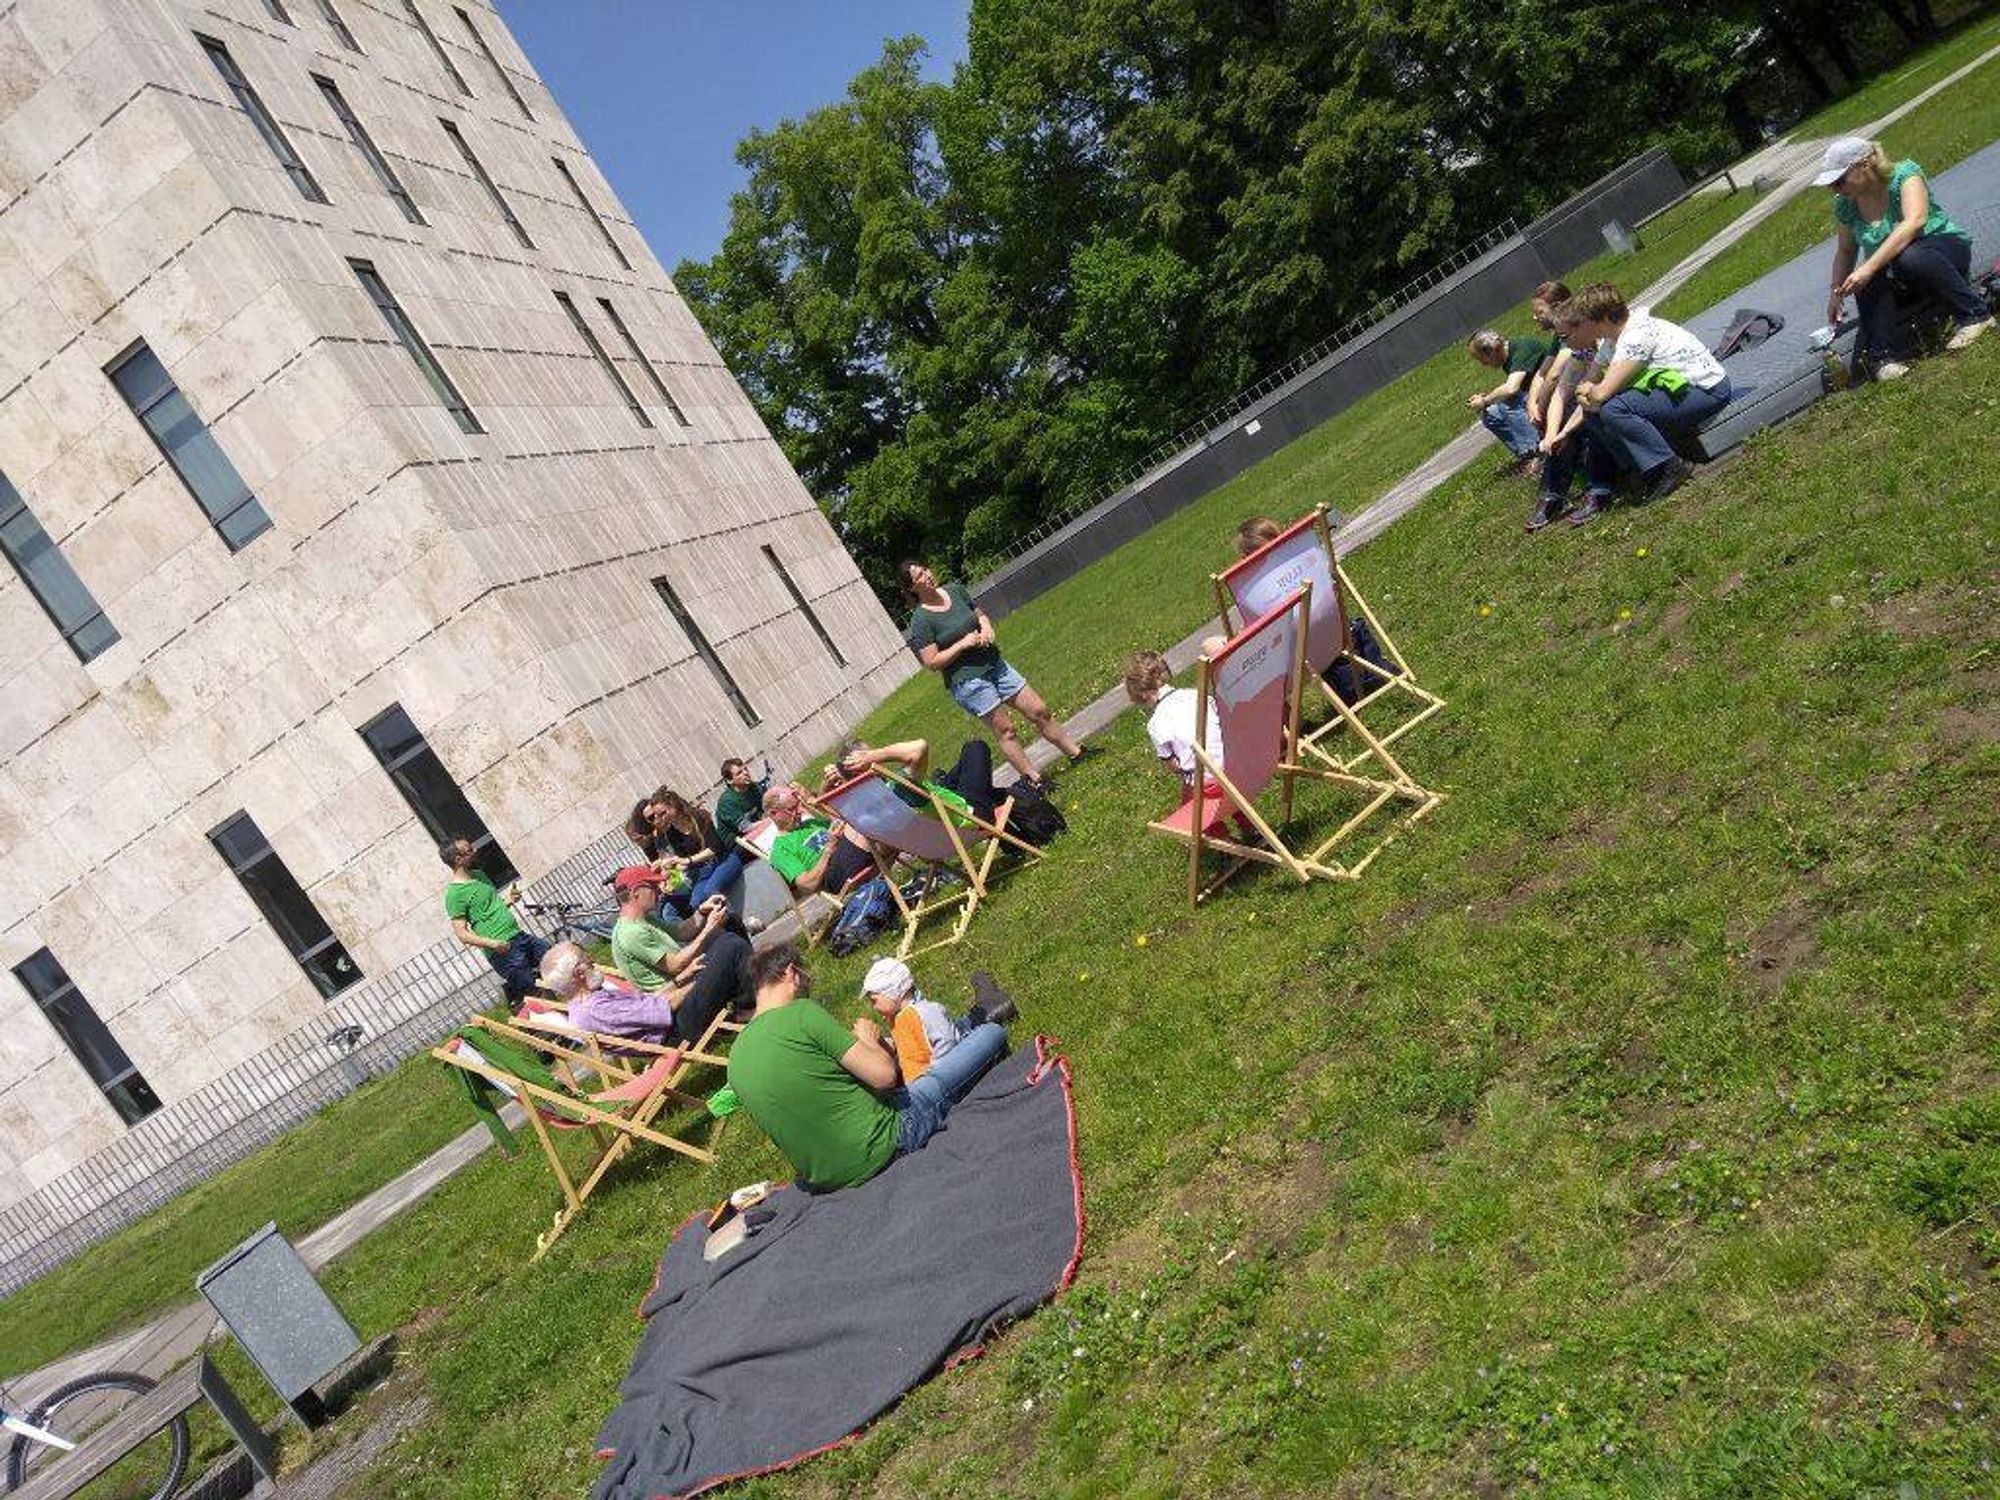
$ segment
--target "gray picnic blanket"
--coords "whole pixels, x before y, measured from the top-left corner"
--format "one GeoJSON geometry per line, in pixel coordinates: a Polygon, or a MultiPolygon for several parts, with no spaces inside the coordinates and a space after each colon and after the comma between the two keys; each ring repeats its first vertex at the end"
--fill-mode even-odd
{"type": "Polygon", "coordinates": [[[1066,1063],[1040,1038],[994,1065],[925,1146],[859,1187],[816,1196],[788,1186],[764,1201],[774,1216],[716,1262],[705,1261],[706,1216],[691,1219],[669,1241],[654,1287],[638,1310],[648,1322],[616,1408],[598,1436],[606,1466],[594,1492],[598,1500],[688,1496],[727,1480],[787,1466],[848,1438],[930,1374],[1066,1287],[1080,1250],[1083,1218],[1066,1063]]]}

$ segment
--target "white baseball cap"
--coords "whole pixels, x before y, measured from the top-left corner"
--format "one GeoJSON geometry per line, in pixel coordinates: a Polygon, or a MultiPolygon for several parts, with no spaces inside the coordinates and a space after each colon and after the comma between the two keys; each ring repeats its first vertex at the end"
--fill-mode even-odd
{"type": "Polygon", "coordinates": [[[1874,154],[1875,144],[1867,139],[1856,137],[1842,137],[1829,144],[1823,156],[1821,172],[1814,178],[1814,186],[1824,187],[1833,185],[1851,168],[1869,159],[1874,154]]]}
{"type": "Polygon", "coordinates": [[[894,958],[885,957],[873,961],[866,973],[861,987],[863,998],[877,994],[900,1000],[914,989],[914,977],[907,963],[894,958]]]}

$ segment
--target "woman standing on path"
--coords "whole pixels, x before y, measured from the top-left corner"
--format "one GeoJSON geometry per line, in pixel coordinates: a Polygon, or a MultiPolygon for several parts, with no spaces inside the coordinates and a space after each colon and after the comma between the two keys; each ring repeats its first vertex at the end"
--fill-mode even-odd
{"type": "Polygon", "coordinates": [[[1074,764],[1085,752],[1066,732],[1043,700],[998,651],[990,618],[975,606],[963,584],[941,585],[928,566],[909,560],[898,567],[899,576],[915,602],[905,637],[925,667],[943,674],[950,694],[962,709],[991,726],[1004,756],[1023,779],[1041,784],[1018,734],[1008,706],[1015,706],[1074,764]]]}

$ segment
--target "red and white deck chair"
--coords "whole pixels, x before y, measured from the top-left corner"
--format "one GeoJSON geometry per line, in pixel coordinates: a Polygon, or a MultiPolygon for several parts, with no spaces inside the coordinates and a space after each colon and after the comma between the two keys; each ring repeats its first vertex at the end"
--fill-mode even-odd
{"type": "Polygon", "coordinates": [[[994,823],[948,801],[930,786],[909,779],[892,769],[878,765],[815,799],[818,806],[873,841],[876,865],[887,884],[905,925],[896,956],[903,958],[958,943],[988,893],[1003,843],[1031,860],[1040,860],[1043,851],[1005,829],[1012,801],[1001,802],[994,823]],[[949,935],[918,947],[916,942],[925,920],[957,910],[949,935]],[[915,861],[922,870],[913,901],[892,873],[895,857],[915,861]],[[947,872],[959,878],[947,888],[941,888],[947,872]]]}
{"type": "Polygon", "coordinates": [[[1404,657],[1341,566],[1322,505],[1253,553],[1212,578],[1225,632],[1269,611],[1301,585],[1311,585],[1311,617],[1306,642],[1306,661],[1333,713],[1330,718],[1302,737],[1301,750],[1335,769],[1356,774],[1379,774],[1412,787],[1419,785],[1388,748],[1444,706],[1444,701],[1419,683],[1404,657]],[[1347,600],[1371,628],[1394,669],[1387,671],[1354,650],[1347,600]],[[1323,674],[1344,659],[1362,696],[1350,706],[1325,682],[1323,674]],[[1331,741],[1349,731],[1361,748],[1342,756],[1331,741]],[[1388,728],[1376,727],[1393,716],[1388,728]]]}
{"type": "Polygon", "coordinates": [[[1303,884],[1313,879],[1357,879],[1394,834],[1394,829],[1358,860],[1342,863],[1333,852],[1395,801],[1420,803],[1419,817],[1434,804],[1432,793],[1301,758],[1300,704],[1308,688],[1305,648],[1312,588],[1309,583],[1298,588],[1197,664],[1194,780],[1187,798],[1175,812],[1147,827],[1189,844],[1189,901],[1196,906],[1252,862],[1279,866],[1303,884]],[[1292,823],[1295,782],[1302,779],[1337,785],[1359,796],[1360,807],[1312,848],[1294,848],[1282,830],[1292,823]],[[1204,881],[1203,854],[1210,849],[1229,857],[1221,872],[1204,881]],[[1274,780],[1281,785],[1276,819],[1266,815],[1259,802],[1274,780]],[[1210,714],[1216,715],[1223,754],[1218,758],[1208,750],[1210,714]]]}

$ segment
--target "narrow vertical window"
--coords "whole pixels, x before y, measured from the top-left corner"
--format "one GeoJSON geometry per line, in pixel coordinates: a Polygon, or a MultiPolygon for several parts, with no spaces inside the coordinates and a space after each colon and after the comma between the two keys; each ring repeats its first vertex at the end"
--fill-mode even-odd
{"type": "Polygon", "coordinates": [[[456,12],[477,48],[484,56],[498,77],[504,89],[526,118],[533,119],[534,115],[523,97],[466,10],[455,6],[456,12]]]}
{"type": "Polygon", "coordinates": [[[225,47],[214,39],[196,33],[196,38],[236,100],[302,196],[309,201],[325,204],[329,200],[225,47]]]}
{"type": "Polygon", "coordinates": [[[294,25],[292,18],[281,0],[264,0],[265,8],[272,18],[286,25],[294,25]]]}
{"type": "Polygon", "coordinates": [[[318,7],[324,19],[340,41],[346,48],[357,53],[362,50],[355,36],[334,4],[332,0],[318,0],[318,7]]]}
{"type": "Polygon", "coordinates": [[[423,226],[426,222],[408,192],[334,83],[321,75],[310,75],[363,158],[409,222],[423,226]]]}
{"type": "Polygon", "coordinates": [[[590,218],[620,266],[627,271],[631,270],[630,263],[612,235],[607,225],[588,199],[566,163],[560,158],[552,158],[554,165],[567,184],[580,206],[590,218]]]}
{"type": "Polygon", "coordinates": [[[519,873],[427,741],[398,703],[361,727],[361,735],[432,839],[440,844],[459,837],[470,840],[479,852],[478,866],[498,889],[517,879],[519,873]]]}
{"type": "Polygon", "coordinates": [[[608,298],[598,297],[599,305],[660,398],[680,426],[687,427],[692,425],[680,406],[654,367],[646,357],[616,308],[608,298]]]}
{"type": "Polygon", "coordinates": [[[440,124],[457,149],[469,169],[481,184],[523,247],[529,249],[535,248],[532,240],[494,181],[474,153],[456,124],[450,120],[440,118],[440,124]]]}
{"type": "Polygon", "coordinates": [[[209,832],[209,839],[253,901],[323,997],[330,998],[362,979],[360,971],[310,898],[246,812],[239,812],[209,832]]]}
{"type": "Polygon", "coordinates": [[[0,548],[80,660],[88,662],[118,640],[119,635],[84,584],[4,473],[0,473],[0,548]]]}
{"type": "Polygon", "coordinates": [[[789,594],[837,665],[845,666],[848,662],[811,604],[772,546],[764,545],[761,550],[776,571],[789,594]]]}
{"type": "Polygon", "coordinates": [[[640,425],[650,429],[654,425],[570,297],[559,291],[553,294],[570,319],[577,332],[619,393],[629,410],[640,425]]]}
{"type": "Polygon", "coordinates": [[[403,0],[404,7],[412,22],[420,31],[438,60],[461,93],[471,97],[472,92],[463,76],[454,64],[416,5],[414,0],[403,0]]]}
{"type": "Polygon", "coordinates": [[[160,1108],[161,1103],[135,1065],[50,950],[44,946],[11,971],[38,1006],[46,1019],[127,1126],[135,1124],[160,1108]]]}
{"type": "Polygon", "coordinates": [[[271,527],[271,520],[204,423],[148,346],[141,342],[107,368],[107,374],[232,552],[239,550],[271,527]]]}
{"type": "Polygon", "coordinates": [[[652,585],[688,639],[692,647],[711,672],[746,726],[756,726],[760,718],[715,650],[684,605],[667,579],[660,577],[652,580],[652,585]]]}
{"type": "Polygon", "coordinates": [[[394,335],[464,432],[471,434],[485,431],[371,263],[351,259],[349,264],[394,335]]]}

